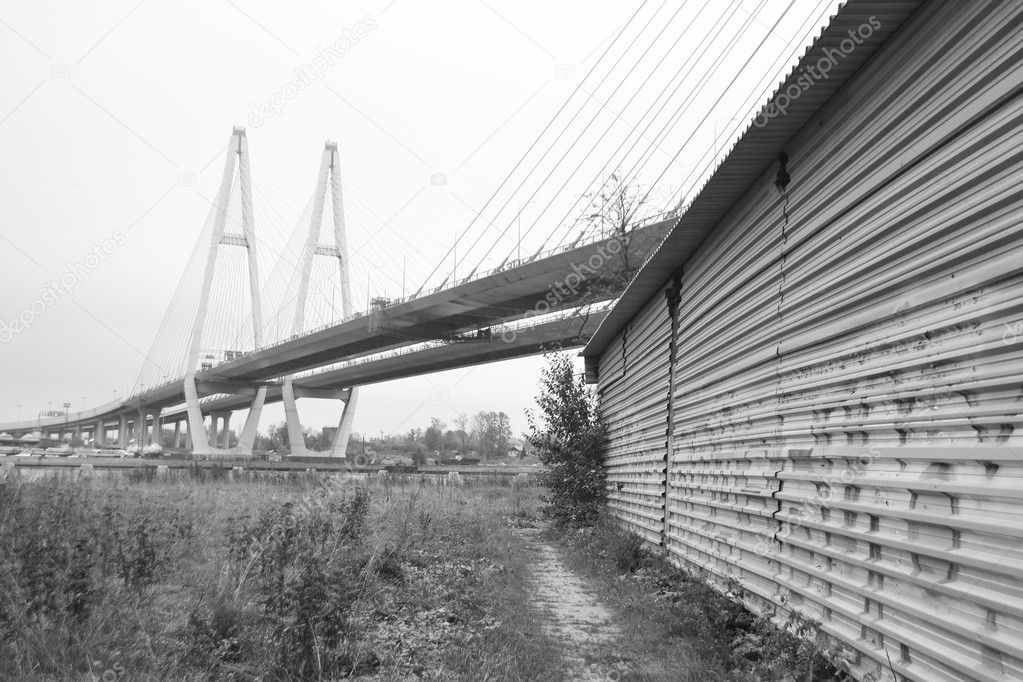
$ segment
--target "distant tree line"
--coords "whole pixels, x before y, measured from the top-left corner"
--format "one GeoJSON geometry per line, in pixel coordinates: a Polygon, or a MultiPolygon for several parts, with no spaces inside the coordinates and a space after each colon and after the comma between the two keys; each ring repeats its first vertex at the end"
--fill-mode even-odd
{"type": "Polygon", "coordinates": [[[423,432],[416,428],[409,431],[408,438],[409,443],[421,442],[430,453],[450,451],[465,455],[474,451],[482,458],[491,459],[506,455],[511,444],[512,432],[508,415],[500,411],[481,411],[470,417],[465,413],[459,413],[454,420],[453,429],[449,429],[444,421],[436,417],[432,418],[429,426],[423,432]]]}
{"type": "MultiPolygon", "coordinates": [[[[483,460],[506,456],[512,443],[513,436],[509,416],[502,411],[480,411],[473,415],[458,413],[449,429],[448,423],[434,416],[426,428],[412,428],[404,434],[382,434],[372,439],[373,448],[385,452],[405,455],[420,463],[436,453],[455,453],[465,456],[475,453],[483,460]]],[[[267,431],[258,435],[255,444],[255,450],[286,452],[290,450],[286,426],[284,422],[270,426],[267,431]]],[[[306,446],[309,450],[320,451],[330,450],[335,430],[328,428],[318,432],[306,427],[304,435],[306,446]]],[[[353,432],[349,440],[348,455],[362,452],[367,438],[362,434],[353,432]]]]}

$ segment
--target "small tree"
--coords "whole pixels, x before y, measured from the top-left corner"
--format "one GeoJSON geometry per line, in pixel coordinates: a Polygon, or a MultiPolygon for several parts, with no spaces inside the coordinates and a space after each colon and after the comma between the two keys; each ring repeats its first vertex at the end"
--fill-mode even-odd
{"type": "Polygon", "coordinates": [[[455,424],[458,428],[456,432],[460,441],[460,453],[464,455],[469,451],[469,443],[471,436],[472,424],[470,416],[464,412],[459,412],[454,421],[455,424]]]}
{"type": "Polygon", "coordinates": [[[443,450],[444,444],[444,437],[445,423],[437,417],[432,417],[430,426],[425,430],[423,438],[426,448],[431,452],[443,450]]]}
{"type": "Polygon", "coordinates": [[[606,429],[600,417],[595,396],[580,377],[575,375],[571,358],[564,353],[550,352],[545,355],[547,363],[541,374],[542,393],[536,398],[540,413],[527,412],[530,433],[528,440],[537,457],[547,468],[541,474],[541,481],[550,494],[543,497],[545,514],[557,525],[579,527],[593,525],[606,501],[607,491],[603,459],[607,444],[606,429]]]}
{"type": "Polygon", "coordinates": [[[616,171],[604,183],[598,191],[583,195],[591,201],[577,223],[581,228],[578,240],[587,235],[598,235],[603,239],[612,240],[608,247],[616,250],[616,256],[608,263],[603,263],[599,274],[587,286],[577,301],[577,315],[580,319],[579,337],[586,341],[585,331],[591,314],[589,304],[617,298],[635,275],[635,264],[630,260],[631,226],[647,213],[647,196],[642,193],[638,185],[630,184],[620,172],[616,171]]]}

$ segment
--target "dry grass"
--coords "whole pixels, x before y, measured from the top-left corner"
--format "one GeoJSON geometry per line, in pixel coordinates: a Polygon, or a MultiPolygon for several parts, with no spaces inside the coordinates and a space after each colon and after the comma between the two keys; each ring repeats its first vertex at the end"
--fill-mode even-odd
{"type": "Polygon", "coordinates": [[[537,489],[510,486],[504,478],[451,487],[437,486],[420,477],[394,477],[379,481],[293,480],[234,482],[225,480],[129,481],[124,479],[0,481],[0,679],[390,679],[408,677],[486,680],[557,679],[562,675],[557,647],[538,633],[534,608],[524,598],[528,569],[515,528],[536,519],[537,489]]]}

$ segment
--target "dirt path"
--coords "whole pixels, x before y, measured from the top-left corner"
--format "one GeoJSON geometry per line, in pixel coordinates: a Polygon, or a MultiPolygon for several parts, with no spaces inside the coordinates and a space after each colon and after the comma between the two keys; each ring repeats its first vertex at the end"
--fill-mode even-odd
{"type": "Polygon", "coordinates": [[[620,678],[620,659],[616,654],[616,644],[620,639],[620,631],[613,621],[613,615],[604,605],[595,590],[582,578],[563,563],[556,548],[544,542],[536,531],[526,531],[524,535],[528,550],[532,556],[531,595],[536,606],[547,615],[541,626],[549,636],[563,643],[563,658],[572,680],[599,681],[616,680],[620,678]]]}

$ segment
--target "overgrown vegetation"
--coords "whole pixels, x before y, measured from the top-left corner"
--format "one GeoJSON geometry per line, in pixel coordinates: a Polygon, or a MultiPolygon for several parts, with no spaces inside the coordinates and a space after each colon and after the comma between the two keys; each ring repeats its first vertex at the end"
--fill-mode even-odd
{"type": "Polygon", "coordinates": [[[780,626],[742,606],[738,584],[722,593],[700,578],[670,565],[661,555],[651,554],[638,537],[620,529],[606,511],[607,483],[602,462],[607,446],[606,432],[594,395],[574,371],[572,359],[564,353],[550,353],[542,375],[538,417],[530,416],[530,441],[539,459],[548,467],[540,476],[545,489],[543,513],[553,523],[551,538],[564,544],[576,567],[603,583],[600,590],[625,620],[626,639],[616,650],[630,658],[627,679],[668,679],[797,680],[820,681],[845,679],[830,662],[837,652],[821,649],[818,625],[794,616],[780,626]]]}
{"type": "Polygon", "coordinates": [[[602,461],[607,445],[606,429],[600,417],[595,397],[582,378],[574,373],[572,359],[564,353],[552,352],[545,356],[546,363],[541,376],[541,394],[537,396],[538,414],[530,413],[528,419],[530,432],[529,441],[537,457],[547,467],[541,474],[541,482],[546,489],[543,512],[555,525],[563,527],[587,527],[596,521],[606,501],[607,483],[602,461]]]}
{"type": "Polygon", "coordinates": [[[559,668],[557,653],[543,637],[530,636],[537,615],[523,598],[527,567],[516,543],[515,526],[535,523],[536,489],[512,484],[508,478],[448,487],[424,478],[387,477],[374,481],[281,480],[273,482],[192,481],[185,471],[180,481],[73,480],[58,477],[40,481],[0,480],[0,679],[182,679],[265,680],[426,678],[431,679],[538,679],[559,668]]]}
{"type": "Polygon", "coordinates": [[[646,549],[638,537],[625,531],[606,516],[589,529],[555,536],[576,568],[600,582],[602,594],[625,619],[623,648],[633,657],[631,679],[692,679],[723,678],[731,680],[782,680],[822,682],[851,679],[832,665],[839,652],[822,647],[818,624],[792,615],[782,626],[753,613],[739,602],[740,588],[734,583],[723,593],[711,587],[703,579],[678,568],[646,549]]]}
{"type": "MultiPolygon", "coordinates": [[[[476,477],[452,486],[444,479],[405,475],[353,480],[283,477],[246,482],[206,476],[200,481],[183,469],[173,481],[132,477],[101,479],[0,479],[0,680],[167,679],[255,680],[374,679],[556,680],[567,676],[563,645],[531,600],[529,539],[537,536],[539,491],[518,477],[476,477]]],[[[599,517],[592,526],[578,528],[581,515],[553,512],[562,522],[547,538],[561,545],[569,564],[587,577],[614,613],[623,638],[605,652],[623,680],[841,680],[814,643],[815,625],[793,620],[783,630],[644,549],[638,539],[599,517]]]]}

